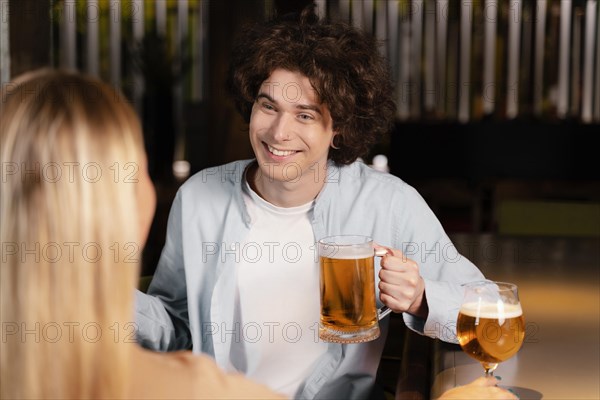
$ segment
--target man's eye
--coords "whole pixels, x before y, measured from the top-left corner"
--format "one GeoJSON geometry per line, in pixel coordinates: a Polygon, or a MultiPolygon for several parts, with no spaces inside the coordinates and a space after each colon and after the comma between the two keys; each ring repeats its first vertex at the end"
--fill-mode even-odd
{"type": "Polygon", "coordinates": [[[300,114],[299,117],[299,119],[307,121],[312,120],[315,118],[312,115],[308,114],[300,114]]]}
{"type": "Polygon", "coordinates": [[[271,104],[267,103],[263,103],[262,106],[264,109],[269,110],[274,110],[274,108],[271,104]]]}

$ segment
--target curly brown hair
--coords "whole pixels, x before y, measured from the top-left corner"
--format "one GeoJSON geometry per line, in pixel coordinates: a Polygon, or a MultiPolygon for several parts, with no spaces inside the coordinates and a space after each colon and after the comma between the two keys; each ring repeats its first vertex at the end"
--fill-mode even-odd
{"type": "Polygon", "coordinates": [[[334,139],[334,145],[329,152],[329,158],[338,164],[350,164],[360,157],[365,157],[371,148],[391,127],[395,113],[395,106],[388,64],[378,51],[378,42],[370,35],[345,23],[321,21],[315,14],[312,6],[302,12],[299,18],[291,19],[283,18],[265,23],[245,26],[233,49],[228,80],[228,88],[242,116],[249,123],[252,107],[260,87],[273,71],[279,68],[301,73],[309,79],[317,94],[320,101],[328,107],[333,121],[333,129],[337,134],[334,139]]]}

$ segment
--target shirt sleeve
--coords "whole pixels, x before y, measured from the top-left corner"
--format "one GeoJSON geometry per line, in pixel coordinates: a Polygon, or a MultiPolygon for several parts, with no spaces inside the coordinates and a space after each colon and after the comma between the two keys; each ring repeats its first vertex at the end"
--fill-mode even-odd
{"type": "Polygon", "coordinates": [[[137,340],[144,347],[154,350],[165,351],[189,349],[192,345],[189,323],[185,275],[182,242],[182,210],[181,190],[176,195],[169,215],[165,245],[162,251],[158,265],[147,293],[136,291],[136,308],[137,340]]]}
{"type": "Polygon", "coordinates": [[[403,318],[407,327],[419,333],[448,342],[456,343],[456,321],[463,297],[462,284],[485,279],[479,269],[469,260],[458,252],[455,246],[445,232],[440,222],[416,190],[407,185],[405,188],[406,202],[405,206],[400,208],[398,231],[399,244],[401,249],[406,256],[418,263],[420,273],[425,283],[425,295],[429,312],[426,320],[404,312],[403,318]]]}

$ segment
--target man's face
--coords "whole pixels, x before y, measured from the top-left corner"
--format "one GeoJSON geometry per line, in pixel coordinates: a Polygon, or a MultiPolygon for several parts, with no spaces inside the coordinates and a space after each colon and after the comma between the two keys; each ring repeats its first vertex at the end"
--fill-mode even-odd
{"type": "Polygon", "coordinates": [[[326,166],[330,144],[333,136],[332,120],[327,106],[320,103],[314,90],[307,77],[299,73],[277,68],[262,84],[253,107],[249,125],[250,139],[261,173],[271,181],[292,183],[313,182],[321,170],[326,166]]]}

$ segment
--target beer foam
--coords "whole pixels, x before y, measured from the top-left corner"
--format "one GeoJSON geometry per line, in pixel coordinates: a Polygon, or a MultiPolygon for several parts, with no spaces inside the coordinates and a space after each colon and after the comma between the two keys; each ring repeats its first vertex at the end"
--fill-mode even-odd
{"type": "Polygon", "coordinates": [[[320,244],[320,256],[335,259],[359,259],[370,258],[374,256],[374,249],[362,246],[343,246],[328,245],[320,244]]]}
{"type": "Polygon", "coordinates": [[[477,318],[503,319],[520,317],[522,314],[522,309],[520,304],[515,304],[499,303],[503,305],[501,306],[498,304],[489,302],[485,303],[470,302],[462,305],[460,309],[461,314],[477,318]]]}

